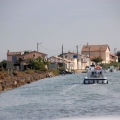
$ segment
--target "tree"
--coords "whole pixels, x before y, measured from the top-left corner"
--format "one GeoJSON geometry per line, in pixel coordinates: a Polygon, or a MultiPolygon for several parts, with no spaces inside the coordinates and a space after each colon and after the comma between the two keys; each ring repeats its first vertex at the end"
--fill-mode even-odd
{"type": "Polygon", "coordinates": [[[39,70],[45,70],[45,65],[49,64],[48,63],[48,61],[43,58],[39,57],[37,58],[35,58],[29,59],[30,66],[32,69],[39,70]]]}
{"type": "Polygon", "coordinates": [[[96,64],[103,61],[104,60],[100,57],[96,57],[90,60],[94,62],[96,63],[96,64]]]}
{"type": "Polygon", "coordinates": [[[19,62],[23,61],[23,59],[21,58],[19,58],[18,61],[19,62]]]}
{"type": "Polygon", "coordinates": [[[29,51],[24,51],[24,55],[25,54],[29,53],[29,51]]]}
{"type": "Polygon", "coordinates": [[[119,52],[118,50],[116,55],[118,56],[118,62],[120,62],[120,51],[119,52]]]}
{"type": "Polygon", "coordinates": [[[0,62],[0,66],[6,68],[7,64],[7,62],[8,61],[4,60],[0,62]]]}

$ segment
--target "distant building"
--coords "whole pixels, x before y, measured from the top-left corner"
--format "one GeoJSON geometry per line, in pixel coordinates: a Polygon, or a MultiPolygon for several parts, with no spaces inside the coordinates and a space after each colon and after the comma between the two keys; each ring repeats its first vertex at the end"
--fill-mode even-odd
{"type": "MultiPolygon", "coordinates": [[[[89,63],[89,57],[87,55],[79,54],[78,54],[74,52],[66,52],[68,53],[63,53],[63,58],[73,61],[73,68],[74,70],[79,69],[85,69],[85,68],[89,63]]],[[[61,54],[58,56],[62,57],[62,54],[61,54]]]]}
{"type": "Polygon", "coordinates": [[[118,62],[118,56],[114,55],[116,54],[111,54],[111,52],[109,56],[110,58],[110,62],[118,62]]]}
{"type": "Polygon", "coordinates": [[[47,54],[35,51],[31,51],[19,52],[10,52],[8,49],[7,56],[7,61],[12,61],[13,62],[15,67],[21,70],[27,69],[25,68],[29,65],[28,60],[28,59],[33,58],[41,57],[45,59],[47,59],[47,54]]]}
{"type": "Polygon", "coordinates": [[[49,64],[50,62],[49,67],[51,69],[56,69],[60,68],[69,69],[69,70],[73,69],[73,61],[66,59],[64,59],[60,57],[56,56],[51,56],[53,57],[48,58],[49,64]]]}
{"type": "Polygon", "coordinates": [[[81,52],[81,54],[90,56],[90,58],[99,57],[101,57],[103,59],[102,63],[103,63],[118,62],[118,58],[115,54],[111,54],[110,52],[110,48],[107,44],[105,45],[83,45],[81,52]]]}

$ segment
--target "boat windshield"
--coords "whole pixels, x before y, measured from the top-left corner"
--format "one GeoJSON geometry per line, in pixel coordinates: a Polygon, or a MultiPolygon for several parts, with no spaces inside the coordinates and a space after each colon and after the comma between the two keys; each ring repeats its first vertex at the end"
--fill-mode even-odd
{"type": "Polygon", "coordinates": [[[98,77],[96,78],[103,77],[104,77],[104,71],[102,70],[89,70],[87,73],[87,77],[90,78],[95,78],[98,77]]]}

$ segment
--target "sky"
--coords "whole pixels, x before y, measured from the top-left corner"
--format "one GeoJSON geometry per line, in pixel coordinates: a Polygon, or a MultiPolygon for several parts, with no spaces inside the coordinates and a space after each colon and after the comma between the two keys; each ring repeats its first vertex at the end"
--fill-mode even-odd
{"type": "Polygon", "coordinates": [[[46,53],[49,57],[54,55],[58,55],[62,53],[62,46],[63,44],[64,52],[72,51],[76,52],[76,46],[79,45],[78,49],[80,54],[82,46],[87,44],[92,45],[101,45],[108,44],[112,54],[115,47],[119,52],[120,48],[120,0],[0,0],[0,61],[7,58],[7,50],[10,50],[12,52],[26,51],[27,50],[37,51],[37,43],[39,43],[38,48],[38,52],[46,53]]]}

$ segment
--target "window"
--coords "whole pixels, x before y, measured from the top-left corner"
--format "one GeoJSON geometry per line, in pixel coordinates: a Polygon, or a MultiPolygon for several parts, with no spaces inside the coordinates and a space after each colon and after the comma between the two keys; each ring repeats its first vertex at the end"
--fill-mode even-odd
{"type": "Polygon", "coordinates": [[[67,55],[65,55],[65,58],[67,58],[67,55]]]}
{"type": "Polygon", "coordinates": [[[73,58],[77,58],[77,55],[73,55],[73,58]]]}

